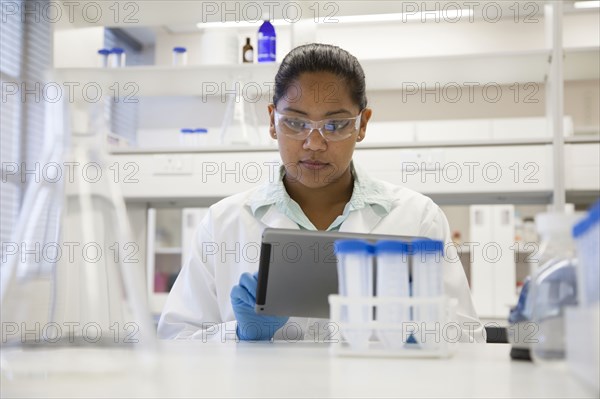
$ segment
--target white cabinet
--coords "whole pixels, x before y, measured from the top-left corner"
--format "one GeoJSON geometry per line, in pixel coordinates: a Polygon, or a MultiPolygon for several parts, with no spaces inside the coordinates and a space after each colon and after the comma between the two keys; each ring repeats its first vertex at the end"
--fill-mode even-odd
{"type": "Polygon", "coordinates": [[[157,316],[161,313],[170,290],[183,264],[189,255],[194,232],[209,208],[149,208],[147,214],[148,233],[146,246],[147,252],[147,288],[149,305],[153,314],[157,316]]]}
{"type": "Polygon", "coordinates": [[[514,210],[514,205],[478,205],[470,207],[470,233],[469,246],[471,250],[471,268],[470,273],[472,294],[477,313],[484,318],[506,318],[510,307],[515,305],[516,301],[515,231],[514,210]]]}

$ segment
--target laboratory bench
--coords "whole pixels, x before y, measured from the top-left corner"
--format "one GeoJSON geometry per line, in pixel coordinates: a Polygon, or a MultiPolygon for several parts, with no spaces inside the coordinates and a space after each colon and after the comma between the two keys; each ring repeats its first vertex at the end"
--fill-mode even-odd
{"type": "MultiPolygon", "coordinates": [[[[497,397],[508,398],[545,397],[597,397],[597,393],[585,386],[564,368],[556,366],[539,366],[529,362],[512,361],[509,356],[510,344],[460,344],[452,358],[386,358],[342,357],[333,355],[329,344],[308,342],[243,342],[205,343],[201,341],[163,341],[156,368],[151,371],[141,371],[140,367],[124,366],[124,372],[99,375],[75,374],[42,378],[36,377],[2,378],[1,397],[207,397],[455,397],[466,398],[497,397]]],[[[88,365],[95,360],[90,357],[88,365]]]]}

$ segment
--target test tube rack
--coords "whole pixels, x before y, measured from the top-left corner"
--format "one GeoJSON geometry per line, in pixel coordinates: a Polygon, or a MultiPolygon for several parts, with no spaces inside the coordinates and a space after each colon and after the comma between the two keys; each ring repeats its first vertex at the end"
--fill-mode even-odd
{"type": "Polygon", "coordinates": [[[456,319],[457,300],[445,296],[428,298],[406,297],[352,297],[336,295],[329,295],[330,313],[330,321],[339,329],[337,334],[332,334],[331,345],[331,352],[338,356],[381,357],[412,357],[447,358],[452,356],[462,333],[456,319]],[[349,321],[344,317],[345,309],[354,308],[369,308],[374,316],[373,320],[362,322],[349,321]],[[397,309],[401,314],[410,315],[410,320],[397,321],[378,320],[378,314],[382,316],[384,308],[389,317],[389,310],[397,309]],[[346,337],[356,333],[371,337],[364,345],[351,345],[346,337]],[[435,320],[419,317],[424,314],[432,311],[439,316],[435,320]]]}

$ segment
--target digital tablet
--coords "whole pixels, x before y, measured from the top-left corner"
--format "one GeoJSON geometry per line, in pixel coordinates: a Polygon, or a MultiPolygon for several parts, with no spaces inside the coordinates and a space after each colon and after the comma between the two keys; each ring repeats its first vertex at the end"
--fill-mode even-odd
{"type": "Polygon", "coordinates": [[[417,237],[334,232],[266,228],[263,233],[262,238],[255,310],[260,314],[296,317],[330,318],[328,296],[338,293],[337,262],[334,250],[334,242],[339,239],[358,239],[373,242],[380,240],[393,240],[412,241],[417,237]]]}

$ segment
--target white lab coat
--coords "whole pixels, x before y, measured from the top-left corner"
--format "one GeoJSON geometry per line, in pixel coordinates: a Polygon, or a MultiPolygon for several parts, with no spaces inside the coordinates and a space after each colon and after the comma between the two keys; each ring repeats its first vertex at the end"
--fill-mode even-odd
{"type": "MultiPolygon", "coordinates": [[[[261,188],[257,187],[224,199],[212,206],[196,231],[191,250],[169,295],[158,325],[159,338],[182,339],[200,339],[210,341],[222,341],[236,338],[236,322],[230,299],[230,292],[233,286],[238,284],[242,272],[254,273],[258,270],[261,235],[266,227],[276,228],[299,229],[298,225],[271,204],[259,220],[254,216],[249,205],[261,188]]],[[[441,210],[430,198],[406,188],[380,181],[381,194],[393,199],[391,213],[381,218],[370,204],[359,210],[352,211],[340,227],[340,232],[353,232],[427,237],[449,242],[450,234],[447,219],[441,210]]],[[[445,264],[444,271],[444,287],[446,294],[458,300],[457,321],[462,330],[460,341],[465,342],[485,342],[485,332],[475,312],[465,274],[453,246],[446,246],[447,258],[456,260],[445,264]]],[[[282,331],[287,332],[283,338],[291,340],[303,339],[314,340],[326,339],[329,335],[327,324],[321,319],[290,318],[287,324],[294,323],[293,329],[286,326],[276,332],[275,339],[282,339],[282,331]]]]}

